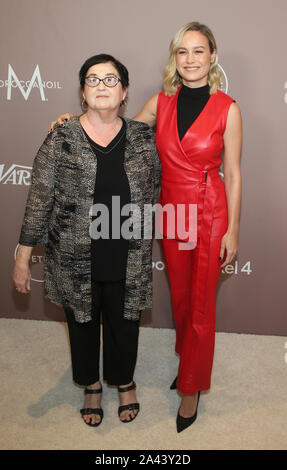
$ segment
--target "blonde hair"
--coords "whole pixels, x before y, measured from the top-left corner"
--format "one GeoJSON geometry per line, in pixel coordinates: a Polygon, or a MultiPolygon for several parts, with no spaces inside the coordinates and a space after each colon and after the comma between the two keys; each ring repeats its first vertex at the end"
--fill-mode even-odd
{"type": "Polygon", "coordinates": [[[170,51],[169,59],[163,71],[163,88],[166,95],[170,96],[176,93],[178,87],[182,84],[182,80],[176,69],[176,54],[182,40],[184,34],[188,31],[198,31],[204,35],[208,40],[210,51],[212,53],[216,51],[215,61],[211,64],[208,76],[208,83],[210,87],[210,94],[214,93],[219,89],[221,84],[222,74],[218,64],[217,48],[215,39],[210,29],[206,26],[198,22],[191,22],[180,28],[176,33],[170,44],[169,52],[170,51]]]}

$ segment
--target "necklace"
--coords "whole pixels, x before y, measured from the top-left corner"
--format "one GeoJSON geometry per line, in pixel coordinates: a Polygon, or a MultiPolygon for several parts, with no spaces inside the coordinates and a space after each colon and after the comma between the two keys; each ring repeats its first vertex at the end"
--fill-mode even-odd
{"type": "Polygon", "coordinates": [[[89,137],[87,133],[86,134],[88,138],[90,144],[95,151],[106,155],[112,152],[112,151],[120,142],[125,134],[125,130],[124,121],[121,129],[116,135],[110,142],[107,146],[104,147],[100,145],[95,142],[89,137]],[[112,146],[110,145],[113,144],[112,146]]]}
{"type": "Polygon", "coordinates": [[[106,143],[106,141],[112,142],[110,141],[116,136],[120,129],[122,125],[122,121],[118,116],[112,126],[112,127],[107,130],[103,136],[103,133],[99,134],[96,127],[95,126],[90,120],[88,116],[87,114],[86,116],[88,123],[92,130],[96,141],[99,140],[106,143]]]}

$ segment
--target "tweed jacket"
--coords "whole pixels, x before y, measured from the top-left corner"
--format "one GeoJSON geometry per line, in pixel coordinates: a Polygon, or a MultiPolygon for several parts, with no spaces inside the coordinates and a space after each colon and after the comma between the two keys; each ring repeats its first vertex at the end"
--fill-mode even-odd
{"type": "MultiPolygon", "coordinates": [[[[91,320],[92,299],[91,278],[91,239],[89,230],[92,219],[90,212],[93,201],[97,167],[97,160],[80,124],[79,117],[72,117],[64,127],[56,125],[53,132],[46,137],[33,162],[32,177],[19,242],[23,246],[45,245],[44,274],[45,298],[58,305],[72,308],[76,321],[83,323],[91,320]]],[[[160,177],[160,163],[157,153],[152,129],[146,124],[125,118],[127,126],[124,165],[130,188],[131,202],[140,208],[141,216],[141,229],[146,222],[143,216],[145,204],[154,204],[158,200],[160,177]]],[[[141,310],[152,307],[152,239],[133,237],[129,241],[129,246],[126,273],[126,285],[124,309],[124,319],[139,320],[141,310]]]]}

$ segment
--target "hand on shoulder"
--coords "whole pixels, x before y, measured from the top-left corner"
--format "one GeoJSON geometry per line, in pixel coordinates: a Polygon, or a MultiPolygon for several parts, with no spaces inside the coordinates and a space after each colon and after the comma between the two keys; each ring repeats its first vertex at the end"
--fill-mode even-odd
{"type": "Polygon", "coordinates": [[[50,125],[50,127],[48,133],[51,133],[53,130],[56,124],[58,124],[62,126],[64,126],[67,121],[72,117],[74,116],[78,116],[77,114],[69,113],[64,113],[66,114],[61,114],[56,120],[51,122],[50,125]]]}

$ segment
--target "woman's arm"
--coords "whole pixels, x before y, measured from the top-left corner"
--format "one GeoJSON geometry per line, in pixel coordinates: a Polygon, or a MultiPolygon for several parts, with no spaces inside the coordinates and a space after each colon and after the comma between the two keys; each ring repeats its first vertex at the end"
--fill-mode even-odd
{"type": "Polygon", "coordinates": [[[131,119],[138,121],[143,122],[147,124],[151,127],[153,127],[156,123],[156,114],[157,106],[158,94],[152,96],[145,104],[139,113],[131,119]]]}
{"type": "Polygon", "coordinates": [[[31,275],[29,267],[29,262],[32,250],[34,246],[45,244],[48,237],[48,229],[54,202],[54,184],[55,162],[55,146],[54,141],[55,135],[51,134],[46,137],[33,162],[32,179],[27,199],[24,217],[22,225],[18,248],[13,273],[13,279],[15,286],[20,293],[28,293],[30,290],[30,283],[31,275]]]}
{"type": "Polygon", "coordinates": [[[239,223],[241,199],[241,175],[240,164],[242,141],[242,120],[240,110],[236,103],[232,103],[228,113],[226,127],[223,138],[224,142],[223,164],[224,178],[228,209],[228,229],[222,239],[220,254],[221,259],[223,258],[225,249],[227,253],[226,260],[221,266],[222,268],[232,261],[237,253],[238,246],[239,223]]]}
{"type": "Polygon", "coordinates": [[[54,203],[54,186],[55,172],[56,146],[55,142],[57,135],[54,133],[47,136],[34,159],[31,178],[31,184],[27,199],[19,243],[25,246],[31,247],[44,244],[48,241],[48,230],[50,218],[54,203]]]}

